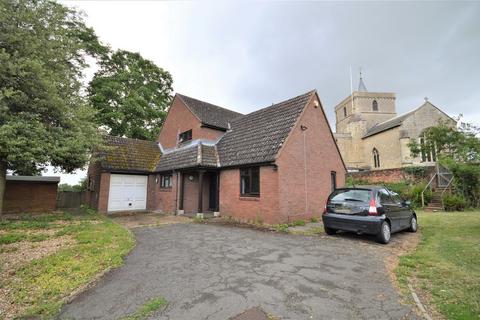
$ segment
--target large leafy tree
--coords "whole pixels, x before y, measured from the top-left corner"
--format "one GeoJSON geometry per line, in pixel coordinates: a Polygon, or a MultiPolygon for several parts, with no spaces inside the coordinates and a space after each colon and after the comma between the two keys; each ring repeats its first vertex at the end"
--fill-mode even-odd
{"type": "Polygon", "coordinates": [[[416,156],[435,153],[441,163],[448,167],[452,172],[454,176],[454,185],[456,192],[463,196],[471,206],[480,206],[480,128],[472,124],[459,121],[458,127],[453,127],[447,123],[442,122],[437,125],[426,130],[423,139],[423,143],[419,143],[415,140],[411,140],[409,146],[412,154],[416,156]]]}
{"type": "Polygon", "coordinates": [[[160,128],[166,115],[167,110],[172,98],[172,78],[170,74],[139,54],[122,50],[118,50],[100,62],[100,68],[90,83],[89,92],[89,98],[92,105],[97,111],[97,120],[99,124],[107,129],[111,135],[150,140],[156,139],[160,128]]]}
{"type": "Polygon", "coordinates": [[[107,50],[98,41],[92,29],[86,27],[80,13],[55,2],[46,0],[0,0],[0,213],[2,208],[6,173],[8,169],[20,174],[35,174],[50,164],[66,172],[70,172],[85,165],[88,160],[88,152],[99,140],[97,133],[98,129],[94,121],[94,110],[89,107],[86,98],[82,97],[82,71],[86,64],[86,55],[105,55],[107,50]]]}

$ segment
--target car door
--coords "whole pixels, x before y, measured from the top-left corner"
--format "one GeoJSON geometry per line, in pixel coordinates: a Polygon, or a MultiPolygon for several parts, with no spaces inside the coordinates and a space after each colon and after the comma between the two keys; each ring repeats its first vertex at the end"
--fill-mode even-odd
{"type": "Polygon", "coordinates": [[[405,205],[400,196],[396,193],[390,190],[388,191],[392,194],[392,198],[398,208],[399,214],[400,228],[403,229],[407,228],[410,224],[411,214],[410,208],[406,205],[405,205]]]}
{"type": "Polygon", "coordinates": [[[381,188],[378,192],[380,203],[384,210],[386,216],[390,219],[392,232],[398,231],[401,227],[402,222],[401,217],[400,207],[395,203],[390,192],[385,188],[381,188]]]}

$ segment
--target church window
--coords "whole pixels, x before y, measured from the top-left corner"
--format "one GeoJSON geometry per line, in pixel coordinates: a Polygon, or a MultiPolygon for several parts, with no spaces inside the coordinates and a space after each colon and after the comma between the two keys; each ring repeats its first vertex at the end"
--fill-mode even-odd
{"type": "Polygon", "coordinates": [[[420,140],[421,160],[423,162],[435,162],[436,160],[436,149],[435,144],[428,140],[424,133],[420,136],[420,140]]]}
{"type": "Polygon", "coordinates": [[[347,110],[345,106],[343,109],[344,117],[347,117],[347,110]]]}
{"type": "Polygon", "coordinates": [[[372,110],[374,111],[378,111],[378,104],[376,100],[373,100],[372,105],[372,110]]]}
{"type": "Polygon", "coordinates": [[[372,154],[373,152],[373,158],[374,166],[375,168],[379,168],[380,166],[380,158],[378,150],[375,148],[374,147],[372,154]]]}

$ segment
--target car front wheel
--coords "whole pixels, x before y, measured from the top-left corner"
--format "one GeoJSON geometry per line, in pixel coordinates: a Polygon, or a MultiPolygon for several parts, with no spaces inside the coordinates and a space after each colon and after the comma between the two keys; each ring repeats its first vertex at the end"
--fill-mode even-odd
{"type": "Polygon", "coordinates": [[[377,241],[380,243],[385,244],[389,243],[391,235],[391,231],[390,226],[386,221],[383,221],[381,227],[380,232],[377,236],[377,241]]]}
{"type": "Polygon", "coordinates": [[[417,232],[418,226],[417,220],[415,216],[412,216],[409,229],[408,229],[409,231],[414,233],[417,232]]]}

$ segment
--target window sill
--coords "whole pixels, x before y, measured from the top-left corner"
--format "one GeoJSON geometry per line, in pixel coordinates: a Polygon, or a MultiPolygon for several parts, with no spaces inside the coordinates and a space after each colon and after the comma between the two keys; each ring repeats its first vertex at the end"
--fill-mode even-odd
{"type": "Polygon", "coordinates": [[[171,187],[167,188],[162,188],[162,187],[158,190],[161,192],[171,192],[172,190],[172,188],[171,187]]]}
{"type": "Polygon", "coordinates": [[[260,196],[253,196],[241,195],[239,198],[240,201],[258,201],[260,200],[260,196]]]}

